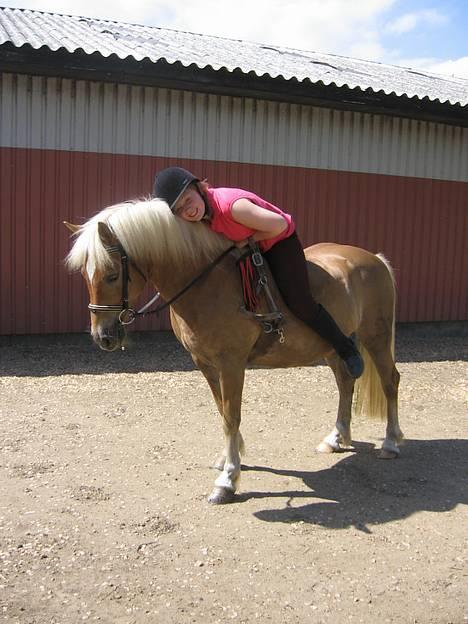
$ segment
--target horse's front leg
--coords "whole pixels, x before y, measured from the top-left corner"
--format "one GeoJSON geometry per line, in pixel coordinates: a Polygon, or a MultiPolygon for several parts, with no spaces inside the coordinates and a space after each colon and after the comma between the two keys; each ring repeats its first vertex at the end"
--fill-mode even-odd
{"type": "MultiPolygon", "coordinates": [[[[220,378],[220,372],[218,368],[208,364],[194,355],[192,353],[192,358],[194,362],[203,374],[209,385],[214,399],[220,415],[223,417],[223,405],[220,378]]],[[[217,470],[223,471],[226,460],[227,450],[225,448],[217,455],[212,467],[217,470]]],[[[244,452],[244,444],[241,432],[238,433],[239,441],[239,451],[242,455],[244,452]]]]}
{"type": "Polygon", "coordinates": [[[223,469],[215,481],[215,486],[208,499],[210,503],[219,504],[227,503],[232,501],[240,479],[241,465],[240,454],[243,444],[239,430],[241,419],[241,405],[245,371],[244,366],[223,366],[219,376],[219,380],[221,395],[221,413],[223,420],[223,427],[225,439],[224,465],[221,457],[219,467],[223,469]]]}
{"type": "MultiPolygon", "coordinates": [[[[215,367],[207,364],[192,353],[192,358],[197,367],[201,370],[210,387],[214,399],[220,415],[223,416],[223,406],[220,379],[220,371],[215,367]]],[[[223,470],[226,458],[226,450],[224,449],[217,457],[212,467],[218,470],[223,470]]]]}
{"type": "MultiPolygon", "coordinates": [[[[215,469],[223,472],[225,464],[227,455],[227,450],[225,447],[220,454],[216,456],[216,458],[211,467],[215,469]]],[[[238,444],[239,452],[242,457],[245,451],[245,447],[243,438],[241,433],[239,430],[238,435],[238,444]]]]}
{"type": "Polygon", "coordinates": [[[193,360],[205,377],[209,385],[219,412],[223,420],[223,425],[226,441],[225,447],[216,459],[213,467],[221,472],[215,483],[215,488],[209,498],[210,502],[219,504],[228,502],[232,500],[240,475],[240,456],[244,451],[244,441],[239,430],[242,392],[244,380],[244,368],[237,368],[221,371],[216,367],[208,364],[192,355],[193,360]],[[237,436],[232,432],[237,430],[237,436]]]}

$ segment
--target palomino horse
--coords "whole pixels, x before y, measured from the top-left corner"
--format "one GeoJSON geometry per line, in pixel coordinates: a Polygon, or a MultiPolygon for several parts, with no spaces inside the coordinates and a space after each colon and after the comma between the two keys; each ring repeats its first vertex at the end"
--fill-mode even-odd
{"type": "MultiPolygon", "coordinates": [[[[266,367],[285,367],[310,365],[324,358],[333,370],[339,391],[338,415],[334,429],[317,447],[320,452],[333,452],[351,448],[351,413],[354,385],[358,391],[357,407],[373,416],[387,417],[386,435],[380,453],[382,458],[393,458],[399,455],[398,444],[403,436],[398,424],[397,405],[399,376],[394,363],[395,289],[392,271],[383,257],[355,247],[324,243],[306,249],[312,288],[317,300],[327,308],[346,334],[356,333],[365,364],[365,372],[357,382],[350,377],[335,352],[310,329],[289,312],[271,280],[272,293],[285,319],[283,343],[275,333],[266,334],[257,322],[240,314],[242,292],[236,260],[239,254],[234,249],[171,305],[170,314],[173,330],[207,380],[222,418],[226,445],[214,466],[220,470],[209,502],[224,503],[233,500],[240,475],[243,442],[240,430],[242,393],[246,366],[251,365],[266,367]]],[[[66,260],[70,269],[81,270],[88,287],[91,313],[91,333],[96,343],[105,350],[112,351],[121,347],[125,336],[125,328],[119,319],[127,318],[123,309],[133,305],[149,280],[167,302],[231,245],[224,237],[214,233],[203,223],[189,223],[173,215],[164,201],[153,199],[124,203],[106,208],[81,226],[66,225],[78,236],[66,260]]]]}

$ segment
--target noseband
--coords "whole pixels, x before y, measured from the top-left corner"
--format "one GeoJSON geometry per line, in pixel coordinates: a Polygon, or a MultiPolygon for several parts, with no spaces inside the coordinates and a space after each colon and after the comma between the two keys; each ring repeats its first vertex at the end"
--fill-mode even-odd
{"type": "MultiPolygon", "coordinates": [[[[89,304],[88,308],[92,313],[103,312],[120,312],[119,317],[119,322],[123,325],[131,324],[135,319],[138,313],[133,309],[129,307],[128,292],[128,284],[130,280],[128,264],[129,264],[128,257],[126,252],[121,244],[106,247],[107,253],[119,253],[121,262],[122,282],[121,304],[107,305],[89,304]]],[[[132,261],[132,265],[135,269],[143,278],[146,282],[146,277],[140,269],[132,261]]],[[[159,297],[159,292],[156,297],[151,300],[150,304],[159,297]]]]}

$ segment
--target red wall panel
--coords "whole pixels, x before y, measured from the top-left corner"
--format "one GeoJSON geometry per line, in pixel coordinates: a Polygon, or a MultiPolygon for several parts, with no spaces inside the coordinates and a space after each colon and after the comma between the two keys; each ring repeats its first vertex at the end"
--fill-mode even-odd
{"type": "MultiPolygon", "coordinates": [[[[213,184],[245,187],[267,198],[294,214],[304,245],[326,240],[358,245],[385,254],[394,266],[398,285],[398,320],[406,321],[466,320],[468,316],[467,294],[468,266],[466,258],[468,183],[373,174],[209,161],[178,160],[177,163],[207,177],[213,184]]],[[[151,192],[153,176],[158,169],[175,163],[174,159],[62,151],[0,148],[0,257],[1,267],[0,334],[26,334],[85,331],[88,325],[87,299],[83,279],[78,275],[68,275],[62,263],[71,243],[62,220],[79,223],[106,206],[126,199],[144,196],[151,192]]],[[[152,317],[138,322],[138,329],[169,328],[167,315],[160,319],[152,317]]]]}

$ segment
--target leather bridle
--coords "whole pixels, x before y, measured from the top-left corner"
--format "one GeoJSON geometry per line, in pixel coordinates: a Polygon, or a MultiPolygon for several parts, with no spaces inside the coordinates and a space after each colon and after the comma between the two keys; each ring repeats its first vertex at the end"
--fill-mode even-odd
{"type": "Polygon", "coordinates": [[[92,313],[105,312],[119,312],[118,320],[121,325],[129,325],[135,320],[137,316],[145,316],[149,314],[157,314],[172,304],[196,283],[200,280],[208,273],[229,253],[237,246],[233,245],[229,247],[200,273],[188,283],[185,287],[169,300],[150,311],[146,311],[160,296],[159,292],[146,304],[138,311],[129,307],[128,290],[128,284],[130,280],[129,271],[129,261],[135,270],[147,281],[147,277],[143,273],[133,261],[129,260],[128,256],[122,245],[120,243],[105,248],[110,253],[120,253],[122,280],[121,303],[107,305],[95,304],[89,303],[88,308],[92,313]]]}
{"type": "MultiPolygon", "coordinates": [[[[128,288],[130,279],[129,270],[129,263],[128,256],[121,243],[105,248],[109,254],[116,253],[120,254],[122,280],[121,303],[104,305],[89,303],[88,308],[92,313],[103,312],[120,312],[119,317],[119,321],[122,325],[126,325],[132,323],[138,313],[129,307],[128,288]]],[[[146,277],[136,264],[132,262],[132,265],[145,281],[148,279],[146,277]]],[[[152,302],[160,296],[158,292],[158,297],[154,298],[152,302]]]]}

